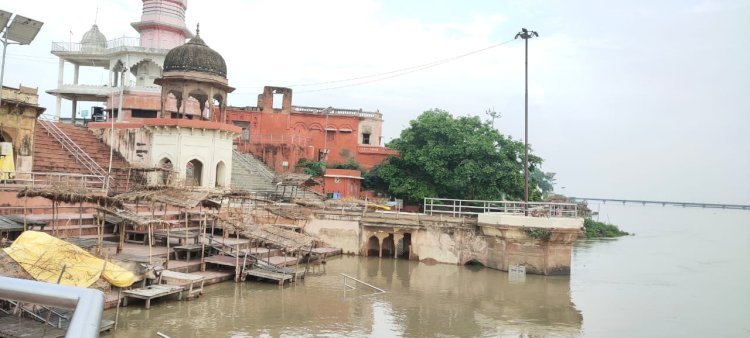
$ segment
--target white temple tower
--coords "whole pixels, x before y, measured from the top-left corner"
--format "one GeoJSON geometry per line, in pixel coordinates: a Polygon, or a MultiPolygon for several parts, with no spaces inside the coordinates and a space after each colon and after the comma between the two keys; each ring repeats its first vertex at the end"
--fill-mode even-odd
{"type": "Polygon", "coordinates": [[[170,49],[183,44],[187,38],[194,37],[186,27],[185,22],[185,14],[187,7],[187,0],[143,0],[143,8],[141,21],[132,23],[132,27],[140,33],[140,46],[147,48],[170,49]]]}

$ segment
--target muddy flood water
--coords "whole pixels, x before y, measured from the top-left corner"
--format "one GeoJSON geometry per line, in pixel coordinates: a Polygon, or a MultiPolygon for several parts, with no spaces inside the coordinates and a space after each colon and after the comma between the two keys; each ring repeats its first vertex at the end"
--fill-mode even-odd
{"type": "MultiPolygon", "coordinates": [[[[677,208],[610,206],[600,207],[600,219],[618,224],[636,235],[613,240],[578,241],[575,247],[571,276],[528,276],[521,278],[480,266],[430,265],[412,261],[342,256],[330,259],[305,280],[285,287],[257,282],[234,283],[227,282],[207,287],[204,295],[195,300],[183,302],[174,300],[155,301],[149,311],[137,302],[120,310],[118,329],[104,337],[156,337],[157,331],[171,337],[286,337],[308,336],[345,337],[477,337],[518,336],[661,337],[665,336],[716,337],[750,337],[750,212],[677,208]],[[361,284],[354,290],[346,290],[341,272],[388,291],[383,294],[361,284]]],[[[108,310],[103,316],[114,320],[115,310],[108,310]]]]}

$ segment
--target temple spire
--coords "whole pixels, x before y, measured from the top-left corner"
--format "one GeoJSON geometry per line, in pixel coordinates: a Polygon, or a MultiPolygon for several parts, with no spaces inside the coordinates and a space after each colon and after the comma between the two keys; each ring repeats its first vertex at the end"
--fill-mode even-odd
{"type": "Polygon", "coordinates": [[[199,36],[200,28],[200,23],[197,23],[196,28],[196,36],[199,36]]]}

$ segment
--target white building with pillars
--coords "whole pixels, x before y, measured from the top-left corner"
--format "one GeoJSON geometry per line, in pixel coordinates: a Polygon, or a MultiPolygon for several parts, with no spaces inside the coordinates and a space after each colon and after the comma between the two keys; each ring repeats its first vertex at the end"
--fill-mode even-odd
{"type": "Polygon", "coordinates": [[[109,111],[114,111],[120,122],[131,117],[149,116],[159,109],[161,88],[154,84],[154,80],[161,77],[166,54],[173,48],[181,45],[194,35],[185,27],[186,0],[143,0],[143,9],[140,21],[130,24],[139,33],[139,37],[124,37],[108,40],[96,24],[84,35],[79,43],[69,42],[52,42],[51,53],[59,57],[58,78],[57,87],[46,92],[57,97],[54,115],[59,118],[61,114],[63,99],[71,101],[72,117],[76,118],[79,102],[94,102],[107,106],[109,111]],[[106,83],[79,83],[81,67],[92,67],[106,70],[108,74],[106,83]],[[65,81],[65,63],[73,65],[72,84],[65,81]],[[123,93],[123,114],[115,110],[120,104],[120,92],[123,93]]]}
{"type": "Polygon", "coordinates": [[[228,188],[231,181],[233,139],[241,133],[240,127],[225,123],[227,94],[235,90],[228,85],[226,63],[221,55],[206,45],[197,33],[190,41],[169,51],[164,58],[162,75],[154,81],[160,86],[158,114],[140,118],[126,117],[125,121],[109,122],[90,122],[87,127],[93,130],[108,144],[113,146],[133,167],[170,169],[186,184],[210,188],[228,188]],[[189,100],[199,107],[198,114],[190,113],[185,106],[189,100]]]}

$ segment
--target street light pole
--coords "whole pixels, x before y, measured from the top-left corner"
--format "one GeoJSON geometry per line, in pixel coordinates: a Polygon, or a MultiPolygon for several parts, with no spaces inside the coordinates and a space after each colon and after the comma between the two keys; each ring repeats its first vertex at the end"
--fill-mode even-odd
{"type": "Polygon", "coordinates": [[[3,45],[2,61],[0,63],[0,108],[2,105],[2,89],[5,72],[4,70],[7,47],[10,44],[28,45],[32,42],[44,23],[19,15],[13,17],[12,13],[0,10],[0,32],[3,36],[0,41],[3,45]],[[14,19],[11,21],[11,16],[14,19]]]}
{"type": "Polygon", "coordinates": [[[535,31],[530,31],[525,28],[522,28],[521,32],[517,33],[514,39],[520,38],[524,39],[525,43],[525,134],[524,138],[525,142],[524,163],[524,187],[525,215],[528,215],[528,204],[529,198],[528,185],[529,177],[528,154],[528,40],[533,37],[538,37],[538,33],[535,31]]]}

